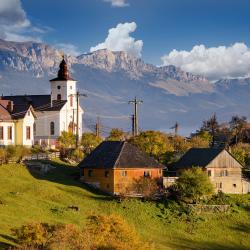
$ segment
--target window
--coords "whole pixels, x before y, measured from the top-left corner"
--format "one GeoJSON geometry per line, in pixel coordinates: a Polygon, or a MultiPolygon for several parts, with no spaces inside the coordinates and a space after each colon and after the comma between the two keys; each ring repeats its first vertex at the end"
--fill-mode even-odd
{"type": "Polygon", "coordinates": [[[121,172],[121,176],[124,177],[128,176],[127,175],[127,171],[123,170],[121,172]]]}
{"type": "Polygon", "coordinates": [[[93,170],[88,170],[88,176],[91,177],[93,176],[93,170]]]}
{"type": "Polygon", "coordinates": [[[158,170],[158,175],[162,175],[162,170],[160,170],[162,169],[158,170]]]}
{"type": "Polygon", "coordinates": [[[61,94],[58,94],[57,96],[57,100],[60,101],[61,99],[61,94]]]}
{"type": "Polygon", "coordinates": [[[58,90],[61,89],[61,86],[58,85],[57,88],[58,90]]]}
{"type": "Polygon", "coordinates": [[[30,126],[26,126],[26,140],[30,140],[31,138],[31,131],[30,126]]]}
{"type": "Polygon", "coordinates": [[[73,97],[74,96],[70,95],[70,107],[73,107],[73,97]]]}
{"type": "Polygon", "coordinates": [[[216,183],[216,188],[222,189],[222,183],[220,182],[221,183],[216,183]]]}
{"type": "Polygon", "coordinates": [[[27,115],[30,116],[30,111],[29,112],[28,110],[27,115]]]}
{"type": "Polygon", "coordinates": [[[12,140],[12,127],[10,126],[8,126],[8,140],[12,140]]]}
{"type": "Polygon", "coordinates": [[[36,123],[34,123],[33,126],[33,132],[35,136],[36,134],[36,123]]]}
{"type": "Polygon", "coordinates": [[[4,140],[4,127],[2,126],[0,126],[0,140],[4,140]]]}
{"type": "Polygon", "coordinates": [[[211,170],[209,170],[207,171],[208,177],[211,177],[211,170]]]}
{"type": "Polygon", "coordinates": [[[236,188],[238,186],[235,184],[233,184],[233,187],[236,188]]]}
{"type": "Polygon", "coordinates": [[[220,176],[224,177],[222,176],[228,176],[228,171],[227,170],[223,170],[220,172],[220,176]]]}
{"type": "Polygon", "coordinates": [[[55,126],[54,122],[50,122],[50,135],[54,135],[55,133],[55,126]]]}
{"type": "Polygon", "coordinates": [[[109,177],[109,171],[107,169],[105,172],[105,177],[109,177]]]}
{"type": "Polygon", "coordinates": [[[144,177],[150,177],[151,176],[151,172],[149,171],[144,171],[144,177]]]}
{"type": "Polygon", "coordinates": [[[72,90],[72,86],[70,86],[71,91],[72,90]]]}

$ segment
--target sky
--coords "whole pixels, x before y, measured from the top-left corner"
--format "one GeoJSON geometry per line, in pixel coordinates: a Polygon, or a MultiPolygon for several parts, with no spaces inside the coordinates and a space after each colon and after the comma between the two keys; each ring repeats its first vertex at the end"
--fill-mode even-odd
{"type": "Polygon", "coordinates": [[[47,43],[74,55],[78,55],[83,53],[105,48],[115,51],[123,50],[150,63],[157,65],[167,65],[172,64],[182,68],[183,70],[207,76],[211,80],[222,78],[247,77],[250,71],[250,0],[244,0],[69,0],[0,0],[0,38],[15,41],[38,41],[47,43]]]}

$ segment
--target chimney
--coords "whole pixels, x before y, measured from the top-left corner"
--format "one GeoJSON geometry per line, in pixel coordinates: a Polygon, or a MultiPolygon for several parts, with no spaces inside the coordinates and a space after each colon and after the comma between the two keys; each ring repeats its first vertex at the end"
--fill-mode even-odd
{"type": "Polygon", "coordinates": [[[12,113],[13,111],[13,106],[14,106],[12,101],[8,101],[7,107],[7,111],[8,109],[9,113],[12,113]]]}

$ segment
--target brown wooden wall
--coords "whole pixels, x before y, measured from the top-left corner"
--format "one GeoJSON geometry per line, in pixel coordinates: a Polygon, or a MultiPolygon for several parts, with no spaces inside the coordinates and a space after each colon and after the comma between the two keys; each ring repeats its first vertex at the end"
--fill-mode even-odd
{"type": "Polygon", "coordinates": [[[139,168],[107,169],[101,168],[97,169],[89,168],[84,168],[84,171],[82,168],[81,171],[82,171],[81,176],[82,174],[81,180],[102,190],[113,194],[119,194],[119,193],[124,191],[126,187],[131,185],[135,179],[139,178],[143,176],[145,171],[149,171],[150,173],[151,178],[161,178],[162,176],[162,169],[158,168],[151,168],[153,169],[145,168],[139,168]],[[88,176],[89,170],[93,170],[93,176],[88,176]],[[109,176],[105,176],[105,171],[109,171],[109,176]],[[125,171],[127,176],[123,176],[125,171]]]}

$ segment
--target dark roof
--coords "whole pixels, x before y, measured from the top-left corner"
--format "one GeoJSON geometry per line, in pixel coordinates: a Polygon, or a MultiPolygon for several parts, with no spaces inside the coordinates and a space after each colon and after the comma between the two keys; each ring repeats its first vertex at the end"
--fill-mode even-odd
{"type": "Polygon", "coordinates": [[[180,160],[175,163],[171,164],[169,167],[171,170],[183,168],[196,167],[205,167],[218,155],[225,149],[223,148],[192,148],[182,156],[180,160]]]}
{"type": "Polygon", "coordinates": [[[88,167],[93,168],[163,168],[164,166],[159,163],[153,158],[149,156],[145,153],[135,146],[127,142],[113,141],[104,141],[89,155],[79,164],[79,167],[84,168],[88,167]]]}
{"type": "Polygon", "coordinates": [[[29,106],[33,107],[35,111],[56,111],[60,110],[64,106],[67,101],[65,100],[53,101],[52,107],[51,104],[51,96],[49,95],[19,95],[17,96],[6,96],[0,97],[4,100],[9,100],[13,101],[14,107],[13,113],[19,113],[25,111],[29,106]]]}
{"type": "Polygon", "coordinates": [[[61,62],[59,66],[59,70],[58,73],[57,78],[55,78],[49,81],[58,81],[73,80],[74,82],[74,79],[72,79],[69,73],[66,61],[65,61],[63,57],[63,60],[61,62]]]}

